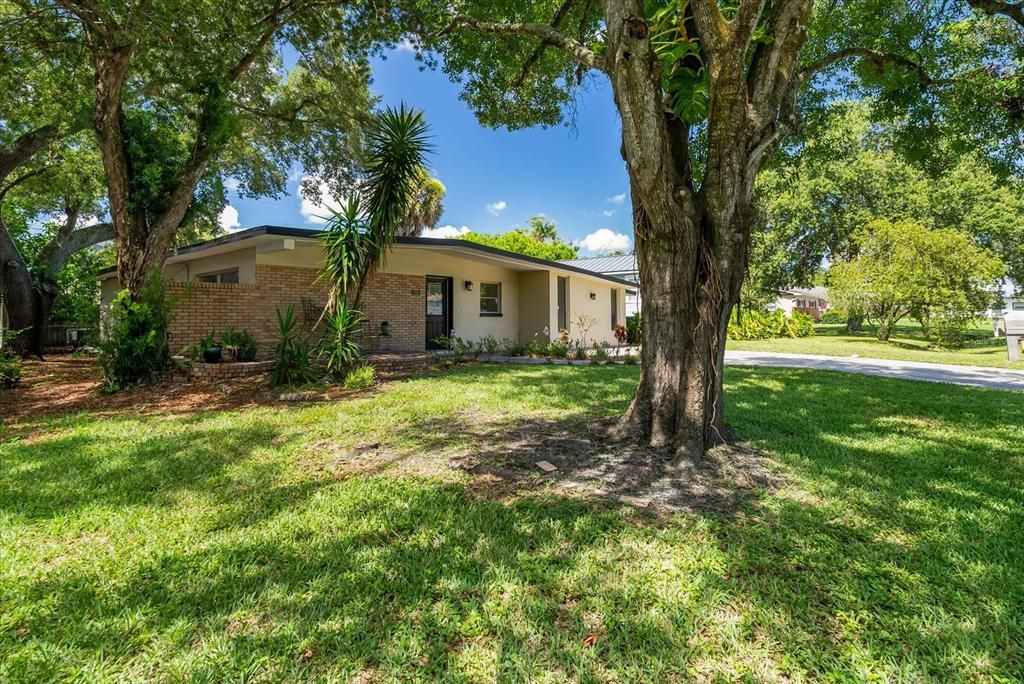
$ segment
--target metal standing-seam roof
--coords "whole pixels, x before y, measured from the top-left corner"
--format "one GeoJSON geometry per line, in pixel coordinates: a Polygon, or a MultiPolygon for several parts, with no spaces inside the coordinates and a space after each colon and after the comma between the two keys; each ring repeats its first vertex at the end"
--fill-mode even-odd
{"type": "Polygon", "coordinates": [[[633,274],[639,272],[635,255],[618,255],[611,256],[594,257],[570,260],[565,260],[558,262],[571,267],[608,275],[613,274],[617,275],[628,274],[628,278],[633,278],[633,274]]]}

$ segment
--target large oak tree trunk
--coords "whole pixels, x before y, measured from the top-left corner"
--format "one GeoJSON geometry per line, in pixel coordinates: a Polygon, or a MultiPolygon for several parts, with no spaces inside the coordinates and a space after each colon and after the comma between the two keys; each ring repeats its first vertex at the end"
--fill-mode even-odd
{"type": "Polygon", "coordinates": [[[724,260],[716,259],[714,232],[707,216],[691,215],[685,219],[701,237],[693,250],[670,231],[658,228],[640,205],[635,210],[636,246],[641,290],[644,294],[642,315],[643,337],[641,378],[636,394],[621,424],[628,433],[642,435],[653,448],[670,448],[679,467],[688,468],[698,463],[706,449],[727,440],[724,418],[723,371],[726,334],[729,318],[737,302],[746,267],[745,252],[724,260]]]}
{"type": "Polygon", "coordinates": [[[652,447],[671,449],[675,463],[687,469],[698,462],[707,448],[726,440],[722,384],[726,329],[745,274],[750,227],[754,217],[753,184],[757,164],[749,164],[754,129],[746,122],[745,90],[741,79],[711,103],[716,117],[728,124],[709,131],[709,160],[700,189],[696,189],[691,166],[689,126],[668,110],[662,96],[660,66],[651,47],[641,2],[608,2],[609,74],[622,122],[623,137],[622,154],[630,174],[636,248],[643,304],[642,372],[637,392],[621,423],[621,432],[642,436],[652,447]]]}
{"type": "Polygon", "coordinates": [[[7,313],[9,329],[15,331],[29,331],[18,336],[10,345],[13,350],[24,355],[31,353],[41,354],[41,343],[32,332],[37,326],[36,314],[39,308],[31,274],[6,231],[0,227],[0,288],[3,292],[5,309],[7,313]]]}

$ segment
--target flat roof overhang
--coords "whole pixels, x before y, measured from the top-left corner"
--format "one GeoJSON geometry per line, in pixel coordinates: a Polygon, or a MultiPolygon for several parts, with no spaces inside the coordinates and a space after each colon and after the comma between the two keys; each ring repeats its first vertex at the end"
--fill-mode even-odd
{"type": "MultiPolygon", "coordinates": [[[[545,271],[552,270],[573,273],[610,282],[635,291],[636,284],[624,279],[560,263],[519,254],[464,240],[414,237],[399,237],[396,241],[396,246],[425,250],[441,254],[455,254],[478,261],[502,266],[511,270],[526,271],[545,271]]],[[[319,230],[276,226],[260,226],[174,250],[168,256],[164,264],[180,263],[203,256],[207,257],[253,247],[267,252],[282,249],[293,249],[299,246],[316,244],[321,234],[319,230]]],[[[116,276],[116,269],[109,269],[97,275],[101,280],[116,276]]]]}

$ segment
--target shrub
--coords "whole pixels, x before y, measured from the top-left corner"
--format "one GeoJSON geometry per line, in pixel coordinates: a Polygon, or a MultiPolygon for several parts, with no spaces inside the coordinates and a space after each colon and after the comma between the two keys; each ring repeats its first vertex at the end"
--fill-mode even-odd
{"type": "Polygon", "coordinates": [[[602,345],[600,346],[595,344],[593,354],[591,358],[593,363],[600,363],[609,361],[610,357],[606,348],[602,345]]]}
{"type": "Polygon", "coordinates": [[[0,351],[0,389],[12,389],[16,387],[20,384],[22,373],[22,361],[18,356],[0,351]]]}
{"type": "Polygon", "coordinates": [[[327,333],[320,344],[319,355],[326,365],[328,373],[335,378],[343,378],[360,357],[361,351],[359,340],[363,318],[363,314],[344,303],[339,303],[335,312],[325,314],[324,318],[327,328],[327,333]]]}
{"type": "Polygon", "coordinates": [[[481,340],[481,345],[486,353],[493,355],[499,351],[501,344],[495,337],[488,335],[481,340]]]}
{"type": "Polygon", "coordinates": [[[364,364],[351,369],[346,375],[343,385],[346,389],[357,390],[365,389],[373,386],[376,382],[376,372],[373,366],[368,364],[364,364]]]}
{"type": "Polygon", "coordinates": [[[505,355],[511,357],[519,357],[528,355],[528,345],[523,343],[513,341],[509,339],[505,339],[502,343],[502,350],[505,355]]]}
{"type": "Polygon", "coordinates": [[[551,342],[546,345],[544,356],[562,359],[567,357],[569,349],[569,345],[560,339],[551,342]]]}
{"type": "Polygon", "coordinates": [[[627,317],[626,328],[627,326],[627,342],[631,345],[642,345],[642,322],[641,315],[639,313],[633,316],[627,317]]]}
{"type": "Polygon", "coordinates": [[[257,340],[246,330],[236,331],[231,327],[224,332],[220,342],[224,351],[235,361],[239,361],[251,354],[255,353],[257,346],[257,340]]]}
{"type": "Polygon", "coordinates": [[[636,365],[640,362],[637,356],[632,354],[626,354],[623,360],[625,365],[636,365]]]}
{"type": "Polygon", "coordinates": [[[311,348],[308,342],[301,338],[296,332],[297,321],[292,307],[288,307],[285,311],[277,310],[279,336],[276,348],[276,364],[271,375],[271,385],[275,387],[306,384],[316,379],[316,373],[311,361],[311,348]]]}
{"type": "Polygon", "coordinates": [[[814,319],[810,315],[794,311],[791,316],[787,318],[785,332],[788,337],[799,338],[809,337],[815,335],[814,324],[814,319]]]}
{"type": "Polygon", "coordinates": [[[623,345],[627,343],[629,338],[629,334],[627,326],[618,323],[614,328],[614,335],[618,344],[623,345]]]}
{"type": "Polygon", "coordinates": [[[525,354],[532,357],[538,357],[545,356],[547,352],[547,344],[535,339],[533,339],[525,345],[525,354]]]}
{"type": "Polygon", "coordinates": [[[740,318],[739,323],[735,320],[731,321],[727,333],[728,339],[739,340],[760,340],[783,337],[800,338],[814,335],[814,321],[809,315],[794,311],[792,316],[788,317],[780,310],[769,312],[753,310],[744,312],[740,318]]]}
{"type": "Polygon", "coordinates": [[[848,321],[848,315],[845,309],[839,308],[834,308],[828,310],[821,314],[819,322],[823,324],[846,324],[848,321]]]}
{"type": "Polygon", "coordinates": [[[153,381],[167,371],[171,364],[167,338],[172,306],[167,300],[160,274],[155,272],[149,283],[142,290],[136,300],[127,289],[117,294],[110,308],[106,328],[106,335],[100,346],[100,361],[103,372],[104,384],[107,391],[118,391],[138,384],[153,381]]]}

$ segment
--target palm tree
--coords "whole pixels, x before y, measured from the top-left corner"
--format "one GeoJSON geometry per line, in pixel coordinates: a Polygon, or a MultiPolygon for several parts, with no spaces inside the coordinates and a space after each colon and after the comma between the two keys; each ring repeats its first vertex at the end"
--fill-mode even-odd
{"type": "Polygon", "coordinates": [[[414,237],[421,235],[425,229],[436,227],[444,211],[444,200],[447,190],[440,180],[429,175],[425,168],[421,168],[417,176],[416,182],[410,197],[405,216],[401,220],[398,229],[398,235],[414,237]]]}
{"type": "Polygon", "coordinates": [[[342,211],[331,216],[321,239],[325,254],[321,278],[330,285],[328,312],[335,313],[341,304],[348,302],[357,307],[367,277],[383,263],[388,250],[395,242],[424,168],[424,158],[432,149],[428,142],[429,128],[421,111],[409,109],[404,104],[398,109],[388,108],[374,117],[367,132],[362,177],[357,192],[349,197],[342,211]]]}

